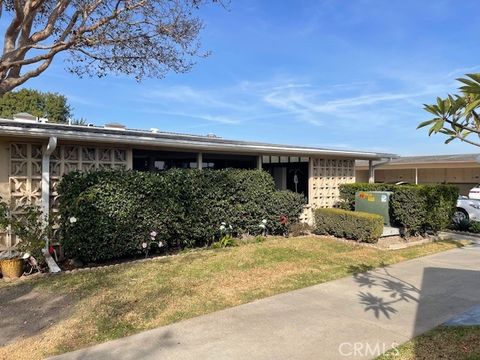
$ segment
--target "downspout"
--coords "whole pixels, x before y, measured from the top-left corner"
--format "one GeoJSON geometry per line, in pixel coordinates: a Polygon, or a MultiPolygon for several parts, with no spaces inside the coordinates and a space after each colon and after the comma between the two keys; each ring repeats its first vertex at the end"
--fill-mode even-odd
{"type": "MultiPolygon", "coordinates": [[[[42,180],[41,184],[42,194],[42,209],[44,225],[46,227],[49,223],[50,199],[50,156],[55,150],[57,146],[57,137],[50,137],[45,151],[42,156],[42,180]]],[[[49,240],[48,235],[45,240],[45,248],[43,251],[47,264],[49,268],[50,272],[58,272],[61,270],[50,255],[49,250],[49,240]]]]}
{"type": "Polygon", "coordinates": [[[393,158],[391,157],[379,162],[374,164],[372,160],[369,161],[369,183],[374,183],[375,181],[375,177],[374,172],[375,174],[375,169],[383,165],[385,165],[391,162],[393,158]]]}

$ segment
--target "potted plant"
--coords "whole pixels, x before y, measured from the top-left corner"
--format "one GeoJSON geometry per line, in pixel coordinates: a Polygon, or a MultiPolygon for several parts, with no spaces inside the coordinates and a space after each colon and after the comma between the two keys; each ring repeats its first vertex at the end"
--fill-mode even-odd
{"type": "Polygon", "coordinates": [[[24,262],[21,252],[20,254],[16,249],[10,248],[0,254],[0,266],[3,277],[8,278],[18,278],[23,274],[24,262]]]}
{"type": "Polygon", "coordinates": [[[45,237],[50,234],[51,230],[50,224],[44,224],[41,210],[36,205],[25,205],[20,208],[17,214],[12,214],[10,206],[4,202],[0,202],[0,228],[4,229],[8,229],[21,240],[15,246],[8,249],[0,254],[0,266],[4,277],[14,278],[19,277],[23,274],[24,262],[24,255],[28,254],[28,258],[32,256],[37,259],[42,259],[42,249],[45,245],[45,237]]]}

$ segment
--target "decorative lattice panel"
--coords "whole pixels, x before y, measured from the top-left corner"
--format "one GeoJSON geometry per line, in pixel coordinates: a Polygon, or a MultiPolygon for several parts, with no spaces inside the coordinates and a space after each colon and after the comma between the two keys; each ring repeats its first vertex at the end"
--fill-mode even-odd
{"type": "Polygon", "coordinates": [[[50,204],[52,212],[56,212],[58,208],[58,201],[57,184],[62,176],[72,171],[88,171],[100,169],[116,169],[127,168],[127,149],[109,148],[73,145],[62,145],[57,147],[51,157],[50,164],[50,204]]]}
{"type": "MultiPolygon", "coordinates": [[[[9,176],[10,202],[13,212],[18,213],[23,205],[32,204],[41,205],[41,200],[42,146],[38,144],[10,144],[10,165],[9,176]]],[[[2,243],[8,246],[12,246],[16,244],[18,240],[13,236],[9,236],[9,234],[4,234],[2,243]]]]}
{"type": "Polygon", "coordinates": [[[22,206],[30,203],[40,205],[41,195],[42,153],[42,149],[41,145],[35,144],[11,144],[10,151],[10,175],[9,179],[10,189],[10,199],[13,210],[16,211],[22,206]]]}
{"type": "MultiPolygon", "coordinates": [[[[51,157],[50,166],[50,203],[51,211],[55,214],[58,210],[58,200],[57,185],[61,176],[75,170],[84,171],[109,168],[127,168],[127,149],[96,147],[73,145],[59,145],[51,157]]],[[[22,206],[26,204],[34,204],[41,205],[42,148],[42,144],[33,144],[11,143],[10,148],[10,170],[9,174],[10,196],[10,202],[14,212],[19,212],[22,206]]],[[[7,234],[0,234],[0,245],[12,246],[18,241],[7,234]]]]}
{"type": "Polygon", "coordinates": [[[314,224],[313,217],[312,209],[310,205],[309,204],[305,206],[302,212],[299,216],[299,221],[307,224],[312,225],[314,224]]]}
{"type": "Polygon", "coordinates": [[[339,199],[339,184],[350,183],[355,182],[355,169],[354,160],[328,159],[312,158],[310,180],[310,205],[314,208],[332,207],[339,199]]]}

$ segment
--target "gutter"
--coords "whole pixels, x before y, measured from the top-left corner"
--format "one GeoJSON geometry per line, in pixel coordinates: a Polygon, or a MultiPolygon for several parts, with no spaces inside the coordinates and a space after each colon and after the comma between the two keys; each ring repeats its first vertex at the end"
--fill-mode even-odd
{"type": "MultiPolygon", "coordinates": [[[[44,225],[46,227],[49,223],[50,197],[50,159],[51,155],[55,150],[57,146],[57,137],[50,137],[46,148],[42,156],[42,180],[41,182],[42,196],[41,200],[44,225]]],[[[45,247],[42,251],[45,258],[50,271],[50,272],[54,273],[62,271],[51,256],[49,252],[49,240],[48,235],[45,240],[45,247]]]]}
{"type": "Polygon", "coordinates": [[[372,160],[369,160],[369,169],[368,167],[369,173],[369,177],[368,182],[370,183],[374,183],[375,181],[375,169],[381,166],[385,165],[389,163],[393,160],[393,157],[390,157],[385,160],[378,162],[374,164],[372,160]]]}
{"type": "Polygon", "coordinates": [[[375,169],[381,166],[385,165],[389,163],[393,160],[393,157],[390,157],[383,161],[381,161],[377,163],[373,164],[373,169],[375,169]]]}

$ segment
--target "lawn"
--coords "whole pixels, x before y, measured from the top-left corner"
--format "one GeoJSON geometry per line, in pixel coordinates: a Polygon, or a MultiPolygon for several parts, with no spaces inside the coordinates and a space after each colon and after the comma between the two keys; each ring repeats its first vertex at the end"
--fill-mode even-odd
{"type": "Polygon", "coordinates": [[[377,358],[377,360],[382,360],[393,359],[400,360],[433,359],[464,360],[476,360],[480,359],[480,326],[449,327],[445,326],[440,326],[424,334],[419,336],[400,346],[396,350],[392,350],[377,358]]]}
{"type": "Polygon", "coordinates": [[[192,251],[159,260],[118,266],[89,272],[83,272],[46,277],[20,283],[0,283],[0,312],[2,316],[0,320],[0,358],[19,359],[39,359],[49,355],[65,352],[229,307],[238,305],[257,299],[343,277],[350,273],[390,264],[461,246],[455,242],[438,242],[395,251],[387,251],[339,242],[331,239],[316,237],[273,238],[261,243],[254,243],[226,249],[192,251]]]}

